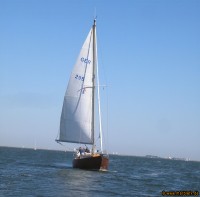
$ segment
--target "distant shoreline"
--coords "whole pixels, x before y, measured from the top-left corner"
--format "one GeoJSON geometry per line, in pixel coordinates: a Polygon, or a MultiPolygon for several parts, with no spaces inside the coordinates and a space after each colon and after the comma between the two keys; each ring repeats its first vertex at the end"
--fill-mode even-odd
{"type": "MultiPolygon", "coordinates": [[[[108,154],[114,156],[135,157],[139,157],[153,159],[162,159],[174,161],[182,161],[191,162],[189,161],[194,162],[200,162],[200,161],[196,160],[187,159],[187,158],[170,157],[163,157],[152,155],[148,155],[142,156],[126,154],[114,153],[115,154],[111,153],[110,153],[108,154]]],[[[39,150],[49,151],[53,151],[68,152],[72,153],[75,151],[64,149],[53,149],[43,148],[39,148],[39,147],[35,149],[34,147],[24,147],[8,146],[1,146],[0,144],[0,148],[9,148],[26,149],[38,151],[39,150]]]]}

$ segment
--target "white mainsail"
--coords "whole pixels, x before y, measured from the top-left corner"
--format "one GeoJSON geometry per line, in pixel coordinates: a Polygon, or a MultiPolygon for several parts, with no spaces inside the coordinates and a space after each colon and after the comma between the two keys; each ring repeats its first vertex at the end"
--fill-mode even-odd
{"type": "Polygon", "coordinates": [[[61,117],[60,122],[60,132],[59,141],[76,143],[93,144],[94,142],[94,115],[93,117],[94,103],[93,99],[94,93],[94,78],[93,80],[94,74],[94,58],[93,60],[94,52],[93,39],[94,29],[92,28],[89,33],[83,45],[75,65],[72,71],[64,99],[61,117]]]}

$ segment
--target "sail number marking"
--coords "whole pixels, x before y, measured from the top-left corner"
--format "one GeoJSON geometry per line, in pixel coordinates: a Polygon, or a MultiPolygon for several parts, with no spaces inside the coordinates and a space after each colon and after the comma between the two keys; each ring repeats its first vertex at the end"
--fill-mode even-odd
{"type": "Polygon", "coordinates": [[[76,74],[75,79],[79,80],[84,81],[84,77],[80,76],[81,75],[76,74]]]}
{"type": "Polygon", "coordinates": [[[90,64],[92,62],[88,59],[83,57],[79,60],[81,60],[81,62],[83,62],[87,64],[90,64]]]}

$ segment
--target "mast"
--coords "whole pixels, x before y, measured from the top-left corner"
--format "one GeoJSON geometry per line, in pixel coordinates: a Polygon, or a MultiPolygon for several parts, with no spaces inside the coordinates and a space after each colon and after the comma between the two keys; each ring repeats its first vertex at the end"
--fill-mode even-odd
{"type": "Polygon", "coordinates": [[[96,36],[95,38],[96,30],[96,19],[94,19],[93,30],[93,70],[92,85],[93,83],[92,93],[93,97],[92,98],[92,125],[93,141],[92,152],[94,151],[95,147],[94,148],[95,144],[93,143],[95,143],[94,136],[94,131],[95,123],[94,125],[95,113],[95,75],[96,69],[95,71],[96,65],[96,36]]]}
{"type": "MultiPolygon", "coordinates": [[[[98,104],[99,120],[99,126],[100,136],[100,140],[101,152],[103,152],[103,144],[102,139],[103,141],[102,137],[103,139],[102,132],[102,124],[101,113],[101,109],[100,94],[100,85],[99,78],[98,65],[98,61],[96,61],[96,65],[97,81],[97,88],[98,100],[98,104]]],[[[96,60],[97,58],[97,46],[96,48],[96,60]]]]}
{"type": "Polygon", "coordinates": [[[97,94],[98,108],[99,124],[100,140],[100,144],[101,152],[103,152],[103,148],[102,135],[102,128],[101,111],[100,94],[99,85],[100,87],[99,79],[98,66],[97,51],[97,47],[96,30],[96,19],[94,19],[93,32],[93,41],[94,45],[93,46],[94,62],[93,66],[94,64],[94,69],[93,69],[97,76],[96,75],[97,79],[97,94]]]}

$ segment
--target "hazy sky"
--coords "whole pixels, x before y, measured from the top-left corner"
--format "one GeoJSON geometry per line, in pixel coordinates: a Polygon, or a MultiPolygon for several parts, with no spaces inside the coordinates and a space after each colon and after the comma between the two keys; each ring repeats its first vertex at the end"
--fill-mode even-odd
{"type": "MultiPolygon", "coordinates": [[[[107,84],[108,100],[108,113],[105,106],[107,98],[102,99],[104,123],[104,129],[109,128],[106,137],[106,146],[108,151],[142,156],[149,154],[165,157],[183,157],[195,160],[200,160],[200,30],[200,1],[196,0],[101,0],[97,1],[81,0],[0,0],[0,146],[34,147],[35,142],[39,148],[59,149],[63,148],[54,141],[57,135],[63,99],[70,73],[78,55],[81,47],[92,25],[95,11],[97,15],[97,31],[99,51],[99,64],[102,76],[100,81],[107,84]]],[[[102,95],[106,94],[102,89],[102,95]]]]}

